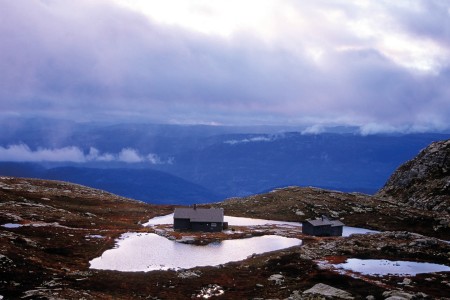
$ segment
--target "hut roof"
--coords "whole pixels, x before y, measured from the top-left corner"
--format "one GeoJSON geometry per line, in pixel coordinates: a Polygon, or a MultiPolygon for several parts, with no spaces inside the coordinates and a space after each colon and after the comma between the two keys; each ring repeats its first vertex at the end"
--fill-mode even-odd
{"type": "Polygon", "coordinates": [[[331,227],[338,226],[344,226],[344,225],[341,221],[337,220],[331,220],[325,217],[321,217],[323,218],[320,218],[312,220],[308,220],[305,222],[307,222],[314,226],[333,226],[331,227]]]}
{"type": "Polygon", "coordinates": [[[191,222],[224,222],[224,213],[223,209],[219,208],[213,208],[209,209],[201,208],[175,208],[174,215],[174,219],[190,219],[191,222]]]}

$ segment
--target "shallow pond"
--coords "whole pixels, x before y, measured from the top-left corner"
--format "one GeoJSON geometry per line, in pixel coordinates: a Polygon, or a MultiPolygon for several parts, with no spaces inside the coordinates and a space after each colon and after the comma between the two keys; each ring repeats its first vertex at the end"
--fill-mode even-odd
{"type": "Polygon", "coordinates": [[[172,241],[158,235],[150,233],[128,233],[121,236],[115,248],[104,252],[101,257],[93,259],[90,263],[92,269],[102,269],[124,271],[145,271],[187,268],[192,268],[198,266],[213,266],[222,264],[233,261],[240,261],[255,253],[257,254],[286,248],[301,245],[301,240],[297,239],[271,235],[235,240],[228,240],[203,246],[190,245],[172,241]]]}
{"type": "Polygon", "coordinates": [[[450,267],[445,265],[419,262],[401,261],[396,261],[373,259],[357,259],[353,258],[351,259],[347,259],[345,263],[338,264],[334,265],[335,268],[352,271],[358,273],[366,275],[377,275],[381,276],[388,275],[414,276],[420,273],[446,272],[450,272],[450,267]]]}
{"type": "MultiPolygon", "coordinates": [[[[219,243],[214,243],[204,246],[200,246],[175,242],[155,234],[147,233],[126,233],[120,238],[115,248],[105,252],[99,257],[91,261],[91,268],[125,271],[145,271],[190,268],[198,266],[214,266],[233,261],[240,261],[255,253],[257,254],[286,248],[301,245],[302,241],[298,239],[272,235],[233,240],[225,240],[219,243]]],[[[225,220],[231,226],[249,226],[272,225],[301,228],[301,223],[225,216],[225,220]]],[[[173,214],[152,218],[142,226],[150,226],[166,224],[173,224],[173,214]]],[[[343,235],[347,236],[354,233],[370,233],[375,231],[359,228],[344,226],[343,235]]]]}
{"type": "MultiPolygon", "coordinates": [[[[260,219],[237,217],[225,216],[223,221],[228,222],[229,226],[250,226],[267,225],[290,226],[297,227],[301,227],[301,222],[294,222],[280,221],[260,219]]],[[[149,226],[165,224],[173,224],[173,214],[157,217],[151,219],[146,223],[142,225],[149,226]]],[[[343,231],[343,236],[348,236],[352,234],[358,234],[377,233],[378,231],[371,230],[363,228],[344,226],[343,231]]]]}
{"type": "Polygon", "coordinates": [[[19,228],[23,226],[24,225],[12,223],[9,223],[1,225],[2,227],[10,229],[19,228]]]}

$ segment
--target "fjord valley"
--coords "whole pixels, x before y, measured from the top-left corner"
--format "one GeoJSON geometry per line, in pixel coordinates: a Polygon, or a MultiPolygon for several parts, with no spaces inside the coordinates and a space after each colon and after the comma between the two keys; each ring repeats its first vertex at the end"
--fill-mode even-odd
{"type": "Polygon", "coordinates": [[[397,167],[414,156],[431,142],[450,138],[449,134],[444,133],[360,135],[357,128],[336,127],[322,133],[312,134],[300,128],[278,127],[196,126],[174,125],[136,124],[113,125],[94,123],[79,123],[66,121],[33,119],[26,122],[0,122],[5,133],[0,136],[0,175],[69,181],[150,203],[185,204],[213,202],[232,197],[240,197],[267,192],[277,187],[296,186],[311,186],[348,192],[360,192],[371,195],[379,190],[397,167]]]}
{"type": "MultiPolygon", "coordinates": [[[[233,226],[228,233],[213,233],[173,232],[169,225],[142,226],[151,218],[171,214],[175,206],[150,204],[117,196],[103,191],[65,182],[2,176],[0,180],[0,261],[0,294],[3,298],[44,299],[186,299],[197,298],[238,299],[364,299],[373,297],[377,299],[445,299],[448,295],[450,271],[439,271],[411,274],[394,271],[405,261],[434,264],[445,268],[450,266],[449,203],[450,139],[430,144],[415,157],[398,168],[380,191],[374,195],[341,192],[309,187],[292,187],[279,188],[267,193],[208,204],[203,207],[221,207],[227,215],[297,222],[323,214],[343,221],[346,225],[371,229],[378,232],[367,234],[355,234],[345,237],[316,237],[303,235],[300,228],[275,225],[233,226]],[[128,232],[144,235],[153,233],[161,234],[175,243],[195,242],[198,246],[230,239],[240,239],[269,234],[302,239],[302,245],[266,253],[252,255],[243,260],[219,265],[178,269],[132,272],[92,269],[89,262],[118,243],[117,238],[128,232]],[[389,274],[360,273],[351,269],[344,271],[336,266],[353,259],[392,262],[389,274]]],[[[149,244],[145,247],[156,248],[159,244],[149,244]]]]}

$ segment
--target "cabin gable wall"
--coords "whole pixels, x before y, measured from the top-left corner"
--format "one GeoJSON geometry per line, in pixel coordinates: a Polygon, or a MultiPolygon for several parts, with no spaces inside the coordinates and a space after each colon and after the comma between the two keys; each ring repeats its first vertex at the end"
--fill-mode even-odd
{"type": "Polygon", "coordinates": [[[174,219],[174,230],[190,230],[191,228],[191,224],[190,219],[183,219],[178,218],[174,219]]]}

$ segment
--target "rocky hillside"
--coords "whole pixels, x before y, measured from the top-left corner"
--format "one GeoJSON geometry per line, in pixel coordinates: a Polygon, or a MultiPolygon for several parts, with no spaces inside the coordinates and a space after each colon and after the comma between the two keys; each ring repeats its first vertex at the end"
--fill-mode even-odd
{"type": "Polygon", "coordinates": [[[416,208],[450,213],[450,140],[446,140],[433,143],[421,152],[418,156],[402,165],[396,170],[382,189],[378,192],[377,196],[387,198],[404,203],[416,208]]]}
{"type": "Polygon", "coordinates": [[[277,189],[269,193],[242,198],[236,198],[212,205],[216,207],[222,207],[230,215],[254,218],[296,221],[300,222],[309,218],[315,218],[322,215],[327,215],[333,218],[339,219],[349,226],[360,227],[382,231],[397,230],[414,232],[443,239],[450,240],[450,220],[447,212],[431,211],[411,207],[403,203],[357,193],[346,193],[310,187],[288,187],[281,189],[277,189]]]}
{"type": "MultiPolygon", "coordinates": [[[[324,238],[302,237],[304,245],[258,255],[254,255],[242,261],[229,263],[214,267],[197,267],[189,270],[140,272],[124,272],[89,269],[89,261],[114,246],[115,239],[123,233],[131,231],[148,232],[152,229],[143,227],[138,224],[157,215],[167,214],[173,211],[173,207],[151,205],[116,196],[102,191],[62,182],[0,177],[0,299],[205,299],[213,297],[219,299],[386,299],[393,296],[404,297],[394,299],[438,299],[447,295],[449,285],[448,276],[445,272],[414,276],[406,279],[402,276],[388,276],[380,277],[338,272],[327,267],[331,263],[351,257],[399,260],[404,259],[445,264],[450,260],[450,244],[426,236],[401,232],[384,232],[372,236],[354,235],[348,238],[324,238]]],[[[370,224],[374,228],[383,223],[386,229],[405,227],[409,221],[424,225],[433,221],[427,217],[439,212],[426,212],[418,219],[409,219],[415,211],[412,207],[402,222],[400,217],[402,207],[385,202],[378,202],[364,195],[354,195],[314,189],[287,188],[253,198],[239,200],[231,200],[223,204],[229,215],[247,215],[292,220],[328,211],[352,224],[370,224]],[[369,218],[382,220],[370,222],[369,218]],[[284,198],[288,206],[282,206],[284,198]]],[[[301,231],[292,229],[272,227],[271,234],[301,236],[301,231]]],[[[235,232],[242,231],[246,235],[259,234],[262,228],[248,228],[238,227],[235,232]]],[[[153,244],[147,247],[159,247],[153,244]]]]}
{"type": "MultiPolygon", "coordinates": [[[[85,278],[90,259],[101,254],[106,249],[114,247],[114,241],[122,232],[143,230],[139,223],[157,215],[169,213],[174,209],[168,206],[156,206],[121,197],[102,191],[64,182],[5,177],[0,177],[0,279],[0,296],[5,296],[5,299],[15,299],[23,297],[27,299],[50,299],[50,294],[44,290],[60,289],[70,281],[85,278]]],[[[59,299],[81,298],[79,293],[69,288],[59,299]]]]}

